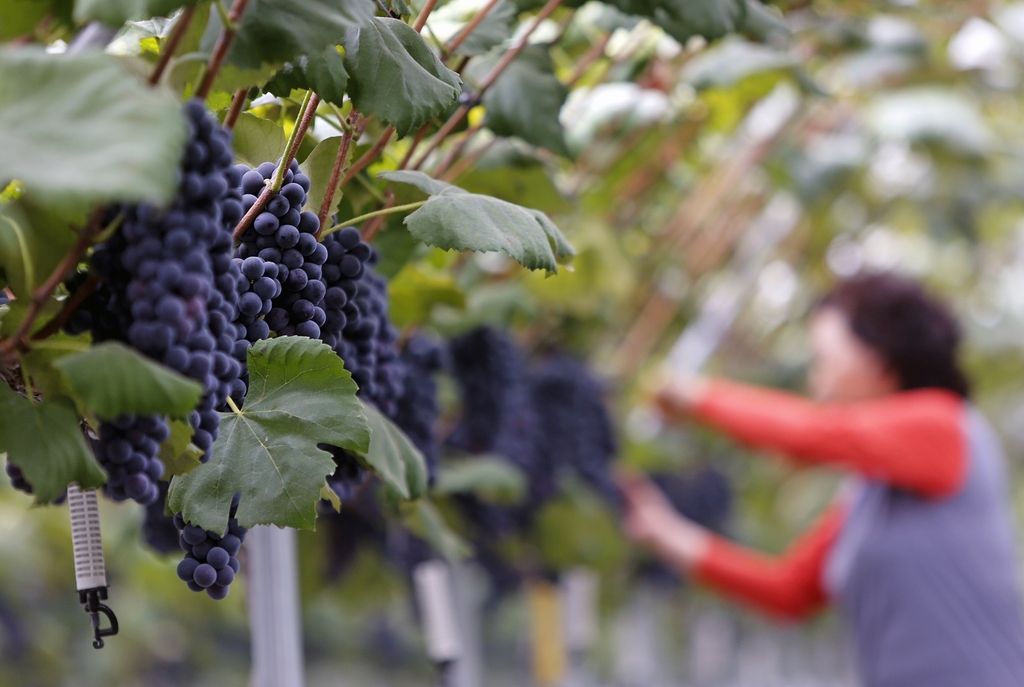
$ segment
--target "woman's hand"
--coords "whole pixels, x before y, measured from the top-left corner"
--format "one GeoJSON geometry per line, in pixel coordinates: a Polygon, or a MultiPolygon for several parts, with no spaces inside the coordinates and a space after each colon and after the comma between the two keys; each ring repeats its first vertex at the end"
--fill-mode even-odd
{"type": "Polygon", "coordinates": [[[659,385],[655,399],[658,406],[664,416],[669,419],[682,420],[688,419],[692,415],[704,396],[708,385],[707,379],[701,377],[677,372],[666,367],[661,370],[659,385]]]}
{"type": "Polygon", "coordinates": [[[619,475],[617,482],[623,494],[625,511],[623,527],[627,535],[636,542],[648,546],[669,563],[685,571],[690,569],[701,559],[710,543],[710,536],[704,529],[680,515],[655,485],[646,478],[633,475],[619,475]]]}

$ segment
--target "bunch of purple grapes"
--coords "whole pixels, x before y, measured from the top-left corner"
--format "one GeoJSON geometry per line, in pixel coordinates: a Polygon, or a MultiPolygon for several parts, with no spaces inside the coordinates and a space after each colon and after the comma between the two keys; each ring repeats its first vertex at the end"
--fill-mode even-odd
{"type": "Polygon", "coordinates": [[[612,503],[619,504],[619,492],[612,478],[612,464],[618,452],[618,448],[612,419],[603,398],[605,391],[604,386],[582,361],[565,355],[556,355],[529,372],[529,384],[533,406],[537,411],[539,436],[538,443],[540,471],[556,480],[559,473],[574,473],[612,503]]]}
{"type": "Polygon", "coordinates": [[[174,524],[181,531],[179,545],[187,553],[177,567],[177,574],[192,591],[200,592],[205,590],[209,597],[215,600],[221,600],[228,595],[229,587],[241,567],[236,557],[248,530],[239,525],[235,517],[240,497],[236,494],[231,505],[228,528],[223,536],[186,523],[180,514],[174,517],[174,524]]]}
{"type": "MultiPolygon", "coordinates": [[[[231,134],[221,127],[200,101],[192,100],[184,107],[190,135],[181,164],[178,192],[169,208],[161,209],[148,205],[124,206],[110,210],[110,219],[121,216],[120,229],[106,242],[96,248],[89,263],[102,284],[69,321],[66,328],[72,333],[91,330],[94,341],[122,340],[149,357],[203,384],[204,393],[197,408],[191,413],[192,443],[201,450],[206,461],[220,426],[217,409],[232,392],[242,371],[233,354],[237,333],[232,324],[236,316],[236,286],[218,277],[231,271],[231,229],[241,216],[242,205],[228,193],[237,182],[238,172],[232,165],[231,134]]],[[[152,416],[103,417],[93,449],[110,476],[105,491],[116,500],[131,498],[145,505],[156,503],[164,467],[158,456],[159,445],[170,434],[166,418],[152,416]]]]}

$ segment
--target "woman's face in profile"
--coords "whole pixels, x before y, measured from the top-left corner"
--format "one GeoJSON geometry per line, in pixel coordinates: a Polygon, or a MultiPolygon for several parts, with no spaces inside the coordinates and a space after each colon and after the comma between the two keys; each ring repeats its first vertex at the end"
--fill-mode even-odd
{"type": "Polygon", "coordinates": [[[808,377],[809,392],[816,400],[823,401],[854,402],[891,394],[899,390],[898,378],[888,367],[882,357],[873,349],[861,341],[853,332],[845,315],[838,309],[826,306],[818,310],[812,317],[810,330],[813,358],[808,377]]]}

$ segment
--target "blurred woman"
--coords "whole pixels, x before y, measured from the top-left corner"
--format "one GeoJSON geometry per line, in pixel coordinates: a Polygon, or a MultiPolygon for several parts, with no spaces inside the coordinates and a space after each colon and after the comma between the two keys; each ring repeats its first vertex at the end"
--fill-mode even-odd
{"type": "Polygon", "coordinates": [[[814,356],[808,380],[813,402],[785,393],[716,380],[669,378],[657,399],[666,418],[702,422],[748,445],[785,454],[799,463],[829,465],[851,474],[821,519],[780,557],[768,557],[730,543],[679,516],[650,482],[639,478],[623,478],[626,532],[670,563],[724,595],[777,616],[799,619],[835,602],[851,628],[866,687],[1006,687],[1024,685],[1024,620],[1016,577],[1017,563],[1004,457],[995,432],[968,400],[969,387],[955,359],[960,336],[956,320],[914,282],[897,276],[875,274],[856,277],[841,284],[816,307],[809,330],[814,356]]]}

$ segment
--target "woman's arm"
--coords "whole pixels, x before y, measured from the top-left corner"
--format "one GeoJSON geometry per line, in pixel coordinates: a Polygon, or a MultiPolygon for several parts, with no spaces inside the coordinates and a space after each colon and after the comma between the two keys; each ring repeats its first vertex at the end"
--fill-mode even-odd
{"type": "Polygon", "coordinates": [[[676,415],[687,414],[726,433],[751,446],[783,452],[797,459],[832,465],[861,473],[870,479],[884,482],[928,496],[944,496],[956,492],[965,478],[967,459],[966,437],[961,424],[963,420],[963,401],[951,393],[938,390],[919,390],[900,393],[874,400],[847,404],[818,404],[791,394],[716,380],[705,380],[697,387],[687,387],[685,398],[677,387],[668,386],[658,399],[665,412],[676,415]]]}
{"type": "Polygon", "coordinates": [[[698,581],[729,597],[767,613],[781,618],[795,619],[807,616],[827,604],[828,598],[822,584],[822,572],[827,555],[838,535],[845,517],[845,508],[837,503],[825,512],[812,528],[803,535],[780,557],[769,557],[739,546],[719,537],[713,537],[701,558],[694,564],[693,571],[698,581]]]}
{"type": "Polygon", "coordinates": [[[698,581],[727,596],[775,616],[792,619],[807,615],[824,605],[827,599],[821,583],[821,573],[825,559],[845,519],[845,507],[837,502],[818,521],[814,526],[791,546],[783,556],[776,558],[762,555],[736,545],[709,532],[679,515],[654,484],[642,478],[624,476],[618,480],[625,499],[625,530],[633,539],[648,546],[667,564],[683,573],[694,575],[698,581]]]}

